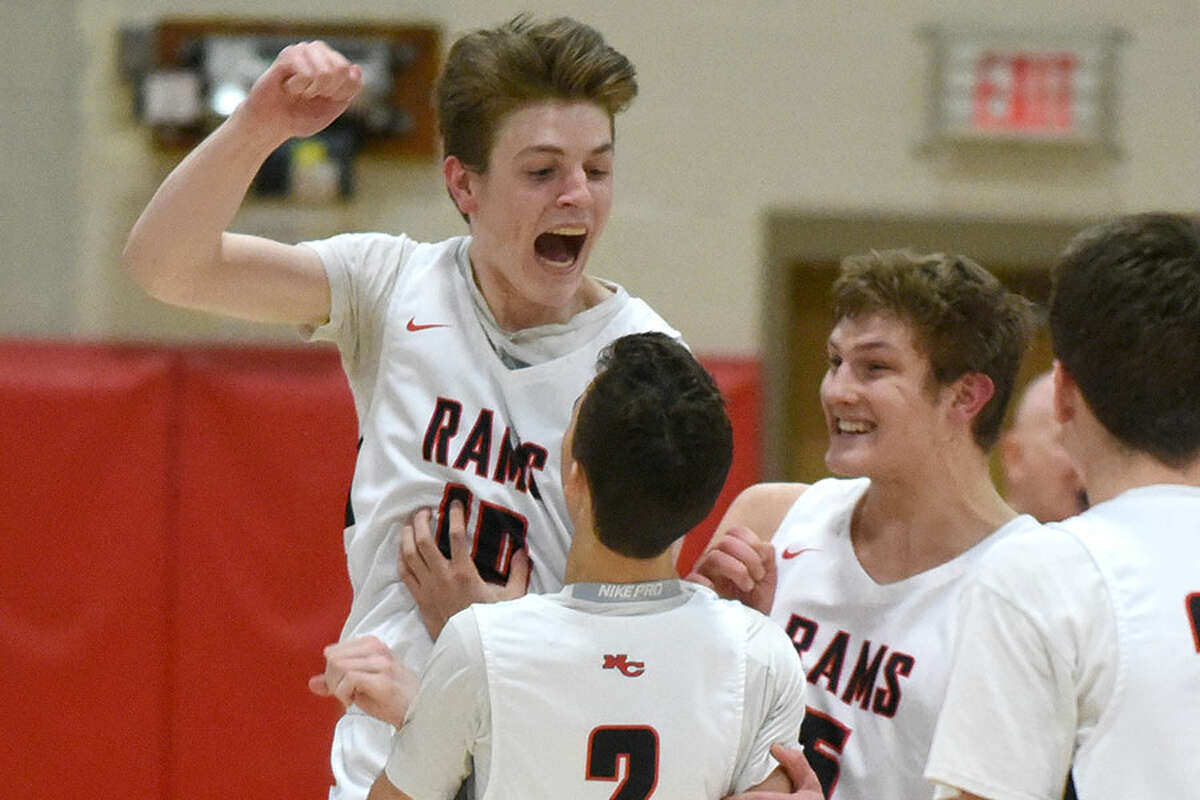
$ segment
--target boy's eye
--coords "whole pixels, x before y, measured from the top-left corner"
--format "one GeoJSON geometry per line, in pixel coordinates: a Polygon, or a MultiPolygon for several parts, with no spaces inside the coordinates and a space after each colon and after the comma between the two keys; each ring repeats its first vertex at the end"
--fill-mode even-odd
{"type": "Polygon", "coordinates": [[[527,173],[534,178],[547,178],[553,173],[553,168],[549,167],[531,170],[527,173]]]}

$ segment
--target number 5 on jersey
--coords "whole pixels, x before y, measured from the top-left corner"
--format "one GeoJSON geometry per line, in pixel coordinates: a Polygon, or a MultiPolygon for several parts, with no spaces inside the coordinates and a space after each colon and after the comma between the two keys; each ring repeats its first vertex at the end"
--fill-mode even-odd
{"type": "Polygon", "coordinates": [[[823,795],[828,799],[833,796],[840,774],[840,758],[851,731],[835,719],[818,711],[810,706],[806,710],[799,737],[806,756],[821,785],[823,795]]]}
{"type": "Polygon", "coordinates": [[[480,500],[475,508],[473,493],[463,484],[447,483],[439,507],[436,541],[439,549],[446,558],[450,558],[449,523],[449,511],[452,501],[460,502],[466,515],[466,526],[469,533],[472,528],[472,518],[475,518],[474,533],[468,537],[472,544],[472,558],[482,579],[490,583],[507,584],[513,556],[517,550],[525,547],[527,521],[525,517],[499,505],[480,500]]]}

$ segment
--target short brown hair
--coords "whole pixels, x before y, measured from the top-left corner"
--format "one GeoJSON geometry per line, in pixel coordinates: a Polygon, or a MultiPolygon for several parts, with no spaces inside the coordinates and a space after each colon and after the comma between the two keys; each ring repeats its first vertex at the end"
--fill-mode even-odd
{"type": "Polygon", "coordinates": [[[1032,320],[1031,305],[1026,299],[1007,290],[992,274],[966,257],[950,254],[920,254],[908,249],[872,251],[845,259],[832,291],[834,320],[879,312],[891,313],[912,325],[917,345],[929,358],[933,377],[940,385],[948,385],[969,371],[988,375],[994,386],[994,394],[972,423],[975,442],[985,451],[995,444],[1029,338],[1032,320]]]}
{"type": "Polygon", "coordinates": [[[634,66],[625,56],[606,44],[600,33],[586,24],[564,17],[534,24],[525,13],[495,28],[476,30],[455,41],[437,83],[435,100],[445,156],[456,156],[465,166],[480,172],[486,171],[496,132],[506,115],[525,103],[547,100],[588,101],[606,110],[611,118],[630,104],[637,92],[634,66]]]}
{"type": "Polygon", "coordinates": [[[1129,448],[1147,453],[1168,466],[1181,468],[1200,456],[1200,216],[1151,213],[1118,217],[1086,229],[1073,240],[1054,269],[1049,318],[1055,355],[1072,377],[1095,416],[1109,433],[1129,448]]]}

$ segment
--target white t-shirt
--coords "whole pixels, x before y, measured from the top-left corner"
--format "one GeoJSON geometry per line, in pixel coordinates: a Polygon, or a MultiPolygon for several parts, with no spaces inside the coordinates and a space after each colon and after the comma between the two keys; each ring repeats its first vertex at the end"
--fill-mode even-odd
{"type": "Polygon", "coordinates": [[[953,786],[988,798],[1060,799],[1070,770],[1080,800],[1104,797],[1200,799],[1200,487],[1153,485],[1130,490],[1079,515],[1034,534],[1013,537],[991,551],[965,595],[960,643],[926,774],[939,783],[938,796],[954,796],[953,786]]]}
{"type": "MultiPolygon", "coordinates": [[[[398,530],[417,508],[447,509],[453,499],[463,500],[477,565],[485,578],[504,580],[516,548],[527,547],[532,560],[531,592],[555,591],[561,587],[571,528],[562,494],[559,463],[561,442],[574,402],[594,376],[597,354],[607,343],[628,333],[657,330],[679,335],[643,302],[612,283],[613,295],[567,322],[504,336],[480,310],[468,259],[469,236],[431,244],[386,234],[346,234],[306,244],[320,255],[331,289],[330,321],[308,335],[337,343],[354,398],[360,437],[344,536],[353,601],[341,638],[375,635],[408,667],[420,673],[433,647],[413,600],[397,576],[398,530]],[[510,368],[514,357],[537,362],[519,369],[510,368]],[[501,358],[492,342],[513,351],[501,358]]],[[[351,707],[337,727],[332,758],[337,798],[364,798],[385,759],[391,729],[351,707]]]]}
{"type": "Polygon", "coordinates": [[[764,616],[695,584],[668,580],[633,584],[574,584],[553,595],[530,595],[509,603],[475,605],[451,619],[439,639],[405,724],[396,735],[387,766],[389,781],[417,800],[452,797],[473,764],[478,798],[610,798],[620,778],[630,789],[655,787],[656,797],[720,798],[763,781],[776,764],[767,751],[773,742],[794,747],[804,713],[804,675],[785,635],[764,616]]]}
{"type": "Polygon", "coordinates": [[[931,788],[922,775],[948,674],[962,580],[994,543],[1014,532],[1039,526],[1031,516],[1017,517],[956,558],[904,580],[880,585],[863,570],[850,539],[850,522],[854,508],[869,486],[869,479],[824,479],[807,488],[788,512],[774,536],[778,581],[771,616],[789,635],[807,671],[809,706],[802,737],[809,760],[830,799],[928,800],[931,788]]]}

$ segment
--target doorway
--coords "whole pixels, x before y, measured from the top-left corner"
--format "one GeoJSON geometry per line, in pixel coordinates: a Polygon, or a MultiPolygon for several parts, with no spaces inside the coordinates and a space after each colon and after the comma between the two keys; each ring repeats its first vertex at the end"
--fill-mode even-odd
{"type": "MultiPolygon", "coordinates": [[[[1002,221],[976,218],[922,218],[823,216],[783,211],[768,217],[768,266],[766,279],[763,348],[765,391],[763,455],[765,480],[812,482],[828,474],[824,464],[826,434],[817,394],[826,363],[825,344],[831,320],[828,308],[829,291],[843,256],[872,249],[908,247],[918,251],[953,251],[968,256],[993,272],[1006,286],[1034,301],[1042,319],[1050,288],[1049,267],[1073,235],[1089,223],[1085,220],[1002,221]]],[[[1051,365],[1049,333],[1041,323],[1024,358],[1016,389],[1018,395],[1029,379],[1051,365]]]]}

